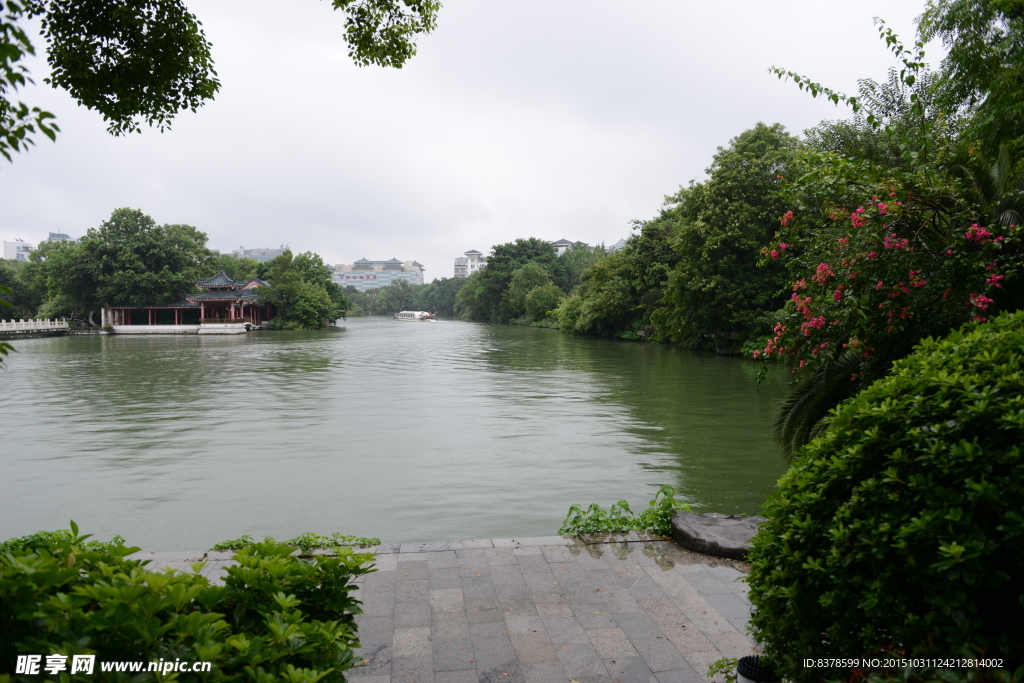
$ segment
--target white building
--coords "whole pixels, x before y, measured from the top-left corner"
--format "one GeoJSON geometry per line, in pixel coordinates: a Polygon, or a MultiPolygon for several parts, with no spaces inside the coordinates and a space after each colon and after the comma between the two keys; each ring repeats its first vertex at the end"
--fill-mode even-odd
{"type": "Polygon", "coordinates": [[[8,260],[27,261],[31,252],[36,250],[36,246],[17,238],[14,242],[3,241],[3,257],[8,260]]]}
{"type": "Polygon", "coordinates": [[[395,258],[385,261],[372,261],[362,258],[352,264],[336,264],[332,279],[338,284],[343,287],[351,285],[362,291],[384,287],[402,279],[412,285],[424,285],[424,266],[416,261],[400,261],[395,258]]]}
{"type": "Polygon", "coordinates": [[[475,250],[471,250],[464,253],[464,257],[455,258],[454,271],[454,277],[459,278],[467,278],[473,273],[485,267],[486,266],[487,258],[483,256],[481,252],[475,250]]]}
{"type": "Polygon", "coordinates": [[[596,248],[580,241],[574,242],[570,241],[563,238],[550,244],[555,248],[557,256],[559,256],[579,245],[585,247],[590,251],[593,252],[596,248]]]}
{"type": "Polygon", "coordinates": [[[238,250],[232,251],[232,255],[239,258],[250,258],[263,263],[279,256],[289,249],[288,244],[283,244],[278,248],[264,248],[246,249],[241,245],[238,250]]]}

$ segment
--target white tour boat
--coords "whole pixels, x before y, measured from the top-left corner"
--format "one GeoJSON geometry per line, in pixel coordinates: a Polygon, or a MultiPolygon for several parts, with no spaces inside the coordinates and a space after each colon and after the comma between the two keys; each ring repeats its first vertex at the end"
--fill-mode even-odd
{"type": "Polygon", "coordinates": [[[412,321],[433,322],[437,322],[435,315],[431,312],[421,311],[401,311],[394,315],[394,319],[401,321],[412,321]]]}

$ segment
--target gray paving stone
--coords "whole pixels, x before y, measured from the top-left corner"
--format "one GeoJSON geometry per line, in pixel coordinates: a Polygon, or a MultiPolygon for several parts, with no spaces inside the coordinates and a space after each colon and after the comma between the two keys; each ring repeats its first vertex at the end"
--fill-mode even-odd
{"type": "MultiPolygon", "coordinates": [[[[359,676],[359,683],[390,683],[390,675],[379,675],[375,676],[371,675],[359,676]]],[[[345,672],[346,677],[358,676],[358,674],[353,672],[357,670],[350,670],[345,672]]]]}
{"type": "Polygon", "coordinates": [[[420,602],[429,601],[429,586],[427,580],[405,580],[396,582],[395,599],[397,603],[408,602],[420,602]]]}
{"type": "Polygon", "coordinates": [[[591,630],[615,627],[617,626],[605,603],[584,603],[572,605],[576,619],[585,630],[591,630]]]}
{"type": "Polygon", "coordinates": [[[676,670],[656,673],[658,683],[704,683],[705,679],[699,674],[688,663],[685,668],[676,670]]]}
{"type": "Polygon", "coordinates": [[[526,584],[519,566],[511,565],[497,565],[491,567],[490,576],[492,581],[495,586],[502,585],[521,585],[525,587],[526,584]]]}
{"type": "Polygon", "coordinates": [[[523,665],[520,666],[525,683],[565,683],[569,679],[562,670],[560,661],[523,665]]]}
{"type": "Polygon", "coordinates": [[[467,599],[476,599],[494,597],[495,593],[493,579],[489,576],[473,576],[469,577],[463,577],[460,582],[464,597],[467,599]]]}
{"type": "Polygon", "coordinates": [[[518,615],[540,616],[532,594],[525,586],[500,586],[495,586],[496,596],[500,607],[518,615]]]}
{"type": "Polygon", "coordinates": [[[512,547],[504,547],[500,548],[494,548],[485,550],[485,555],[488,559],[488,563],[493,566],[508,565],[515,565],[518,561],[516,556],[512,547]]]}
{"type": "Polygon", "coordinates": [[[513,551],[517,558],[521,556],[536,555],[542,555],[543,553],[540,545],[536,546],[516,546],[513,551]]]}
{"type": "Polygon", "coordinates": [[[434,683],[478,683],[478,677],[476,669],[471,670],[453,671],[435,672],[434,677],[434,683]]]}
{"type": "Polygon", "coordinates": [[[640,614],[621,614],[615,616],[615,620],[644,660],[653,671],[666,671],[682,668],[685,660],[676,647],[646,613],[640,614]]]}
{"type": "Polygon", "coordinates": [[[730,633],[726,634],[709,634],[707,637],[713,644],[716,649],[725,657],[738,659],[742,657],[754,654],[754,647],[752,642],[742,633],[730,633]]]}
{"type": "Polygon", "coordinates": [[[668,598],[668,596],[662,588],[656,583],[652,577],[645,575],[637,580],[629,590],[630,594],[639,600],[668,598]]]}
{"type": "Polygon", "coordinates": [[[475,669],[470,670],[435,672],[434,677],[434,683],[478,683],[478,675],[475,669]]]}
{"type": "Polygon", "coordinates": [[[617,683],[659,683],[654,673],[644,660],[638,656],[613,659],[605,659],[604,663],[611,679],[617,683]]]}
{"type": "Polygon", "coordinates": [[[375,557],[374,565],[379,572],[386,572],[395,571],[397,567],[398,554],[380,554],[375,557]]]}
{"type": "Polygon", "coordinates": [[[551,572],[527,572],[523,571],[522,575],[531,592],[535,594],[552,593],[560,592],[557,581],[551,572]]]}
{"type": "Polygon", "coordinates": [[[429,589],[448,589],[461,587],[460,578],[460,570],[459,566],[433,569],[428,566],[429,589]]]}
{"type": "MultiPolygon", "coordinates": [[[[538,552],[537,554],[521,555],[517,556],[518,564],[522,573],[550,573],[551,571],[547,561],[542,553],[538,552]]],[[[540,551],[540,547],[535,549],[540,551]]]]}
{"type": "Polygon", "coordinates": [[[455,550],[447,550],[445,551],[433,552],[427,553],[427,557],[428,569],[454,568],[458,567],[458,558],[455,550]]]}
{"type": "Polygon", "coordinates": [[[434,683],[434,674],[430,654],[407,657],[395,657],[392,663],[391,676],[392,683],[434,683]]]}
{"type": "Polygon", "coordinates": [[[459,573],[460,577],[466,577],[478,575],[489,575],[490,571],[490,567],[485,556],[481,555],[477,556],[459,557],[458,559],[459,573]]]}
{"type": "Polygon", "coordinates": [[[558,662],[558,659],[550,638],[548,634],[543,632],[526,632],[528,633],[509,634],[520,665],[558,662]]]}
{"type": "Polygon", "coordinates": [[[635,613],[644,612],[636,599],[628,590],[621,590],[609,591],[601,594],[604,598],[605,607],[606,611],[612,614],[635,613]]]}
{"type": "Polygon", "coordinates": [[[618,627],[590,630],[587,633],[599,656],[603,659],[616,659],[640,656],[623,631],[618,627]]]}
{"type": "Polygon", "coordinates": [[[546,627],[542,618],[538,616],[525,614],[509,612],[505,615],[504,620],[510,635],[516,635],[534,632],[546,633],[546,627]]]}
{"type": "Polygon", "coordinates": [[[379,644],[372,647],[363,647],[357,653],[363,666],[346,675],[364,676],[391,675],[392,657],[392,646],[389,644],[379,644]]]}
{"type": "Polygon", "coordinates": [[[544,618],[543,622],[553,645],[557,648],[574,644],[593,644],[586,632],[576,619],[569,617],[556,617],[554,618],[544,618]]]}
{"type": "Polygon", "coordinates": [[[607,670],[593,645],[589,643],[583,644],[573,643],[556,648],[556,652],[564,674],[569,678],[578,680],[582,677],[597,676],[607,676],[607,670]]]}
{"type": "Polygon", "coordinates": [[[504,612],[507,610],[502,610],[499,605],[495,596],[485,598],[472,598],[464,599],[465,609],[468,623],[474,624],[500,622],[504,623],[504,612]]]}
{"type": "Polygon", "coordinates": [[[536,606],[538,614],[542,617],[574,617],[574,612],[568,601],[563,595],[556,593],[543,593],[541,594],[534,594],[534,602],[536,606]]]}
{"type": "Polygon", "coordinates": [[[431,615],[430,604],[427,602],[405,602],[394,604],[394,620],[396,629],[404,628],[429,627],[431,623],[431,615]]]}
{"type": "Polygon", "coordinates": [[[406,560],[399,558],[396,573],[396,581],[428,580],[429,576],[426,562],[419,560],[415,561],[411,560],[406,560]]]}
{"type": "Polygon", "coordinates": [[[750,613],[750,605],[734,594],[716,594],[703,596],[739,633],[746,633],[750,613]]]}
{"type": "Polygon", "coordinates": [[[463,670],[476,670],[475,659],[471,637],[456,639],[431,640],[433,668],[435,672],[463,670]]]}
{"type": "Polygon", "coordinates": [[[431,612],[444,612],[451,613],[464,611],[464,596],[461,588],[449,588],[433,589],[429,591],[429,601],[431,612]]]}
{"type": "Polygon", "coordinates": [[[460,610],[452,613],[447,612],[441,613],[436,612],[432,613],[431,628],[431,638],[439,640],[453,640],[465,638],[470,638],[469,624],[465,611],[460,610]]]}
{"type": "Polygon", "coordinates": [[[575,560],[573,553],[564,545],[544,545],[542,548],[543,555],[549,563],[558,562],[571,562],[575,560]]]}
{"type": "Polygon", "coordinates": [[[481,549],[492,548],[494,544],[489,540],[472,540],[468,541],[450,541],[419,543],[401,543],[401,554],[412,553],[417,553],[438,552],[451,550],[455,551],[469,549],[481,549]]]}
{"type": "Polygon", "coordinates": [[[716,661],[722,658],[720,652],[716,649],[708,651],[685,653],[684,656],[692,669],[700,675],[704,680],[708,680],[705,676],[710,666],[716,661]]]}

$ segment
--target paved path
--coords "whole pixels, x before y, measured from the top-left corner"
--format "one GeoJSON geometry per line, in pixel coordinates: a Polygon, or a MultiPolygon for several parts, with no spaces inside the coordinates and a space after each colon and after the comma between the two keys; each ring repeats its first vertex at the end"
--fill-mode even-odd
{"type": "MultiPolygon", "coordinates": [[[[750,610],[742,564],[689,552],[670,542],[633,532],[621,534],[427,543],[386,544],[376,548],[378,571],[360,578],[364,614],[357,617],[365,666],[347,673],[351,683],[568,683],[700,683],[709,664],[720,658],[751,655],[753,648],[745,633],[750,610]]],[[[150,567],[172,566],[184,569],[205,554],[139,553],[138,557],[155,560],[150,567]]],[[[209,553],[205,574],[216,580],[227,560],[226,554],[209,553]]]]}

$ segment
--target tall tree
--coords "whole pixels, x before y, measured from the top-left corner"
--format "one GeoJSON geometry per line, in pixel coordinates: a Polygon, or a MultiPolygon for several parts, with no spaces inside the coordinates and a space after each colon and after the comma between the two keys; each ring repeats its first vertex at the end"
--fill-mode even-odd
{"type": "Polygon", "coordinates": [[[167,303],[195,290],[194,284],[204,273],[204,266],[211,253],[206,248],[207,234],[187,225],[157,225],[153,219],[136,209],[124,208],[115,210],[98,228],[91,228],[79,243],[60,242],[49,245],[45,255],[48,291],[46,309],[51,316],[60,312],[87,311],[103,306],[156,304],[167,303]]]}
{"type": "Polygon", "coordinates": [[[257,271],[260,278],[269,281],[270,286],[260,286],[256,290],[261,300],[274,303],[280,310],[279,316],[271,321],[271,327],[277,329],[319,329],[343,316],[350,305],[339,286],[331,280],[330,272],[319,255],[308,251],[295,255],[287,249],[284,253],[267,262],[259,264],[257,271]]]}
{"type": "Polygon", "coordinates": [[[495,246],[485,268],[479,272],[477,280],[479,291],[474,291],[476,302],[474,313],[478,318],[506,322],[512,313],[501,305],[515,271],[528,263],[536,263],[550,276],[553,272],[555,263],[558,257],[553,244],[538,238],[529,238],[495,246]]]}
{"type": "Polygon", "coordinates": [[[798,148],[798,141],[779,124],[768,126],[759,122],[755,127],[734,138],[728,148],[720,148],[707,172],[710,176],[707,181],[686,188],[667,200],[669,206],[678,206],[679,226],[672,243],[677,255],[677,261],[667,280],[662,305],[652,319],[661,336],[684,342],[689,346],[700,346],[705,339],[724,338],[735,341],[760,333],[765,334],[769,329],[761,320],[765,312],[779,308],[786,301],[779,293],[787,281],[787,269],[777,264],[757,269],[762,248],[771,241],[778,227],[778,221],[788,206],[781,181],[798,148]]]}

